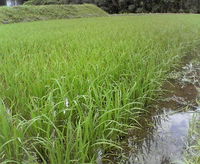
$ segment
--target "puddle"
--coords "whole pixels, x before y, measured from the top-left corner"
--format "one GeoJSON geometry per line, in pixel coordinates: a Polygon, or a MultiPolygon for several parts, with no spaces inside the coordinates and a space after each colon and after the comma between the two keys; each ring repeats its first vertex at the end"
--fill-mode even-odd
{"type": "Polygon", "coordinates": [[[183,159],[183,154],[187,146],[187,138],[189,130],[190,122],[194,113],[195,112],[187,112],[173,113],[172,111],[168,111],[165,115],[155,116],[157,117],[153,118],[156,125],[153,130],[138,140],[135,138],[130,137],[128,140],[129,144],[128,146],[133,148],[133,149],[138,151],[136,151],[130,152],[128,157],[129,159],[124,163],[129,164],[167,164],[176,163],[176,164],[180,163],[183,159]]]}
{"type": "MultiPolygon", "coordinates": [[[[193,116],[200,112],[200,107],[198,103],[200,99],[200,62],[198,61],[199,57],[195,57],[195,59],[186,59],[184,66],[177,70],[170,73],[168,81],[164,84],[162,89],[168,91],[163,93],[157,101],[149,107],[148,113],[144,114],[141,120],[140,119],[141,128],[136,130],[130,130],[129,135],[123,141],[124,152],[120,154],[112,156],[108,154],[109,162],[104,162],[107,163],[134,164],[183,164],[184,154],[188,145],[189,132],[191,123],[193,116]]],[[[98,163],[105,163],[100,160],[98,163]]]]}

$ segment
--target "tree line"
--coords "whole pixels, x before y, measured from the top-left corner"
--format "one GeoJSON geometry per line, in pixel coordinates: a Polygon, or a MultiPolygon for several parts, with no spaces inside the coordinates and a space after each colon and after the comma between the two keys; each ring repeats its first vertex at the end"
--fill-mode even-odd
{"type": "Polygon", "coordinates": [[[6,4],[6,0],[0,0],[0,5],[5,5],[6,4]]]}
{"type": "MultiPolygon", "coordinates": [[[[95,4],[106,11],[110,13],[161,13],[184,13],[182,12],[189,13],[200,13],[200,0],[27,0],[29,1],[25,3],[28,4],[39,5],[56,4],[75,4],[90,3],[95,4]]],[[[3,1],[5,0],[0,0],[3,1]]]]}

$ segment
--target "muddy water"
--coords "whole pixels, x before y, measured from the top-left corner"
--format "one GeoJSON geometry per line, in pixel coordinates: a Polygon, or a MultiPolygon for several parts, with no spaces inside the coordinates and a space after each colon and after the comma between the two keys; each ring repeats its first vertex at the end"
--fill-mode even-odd
{"type": "Polygon", "coordinates": [[[188,145],[190,123],[194,114],[200,113],[200,108],[198,102],[200,95],[199,96],[200,78],[200,62],[196,59],[191,61],[187,64],[182,67],[179,71],[175,71],[171,73],[168,81],[162,88],[169,91],[162,95],[160,100],[154,104],[149,108],[149,112],[140,120],[141,125],[141,129],[139,130],[130,131],[127,141],[128,144],[125,153],[127,157],[126,159],[122,159],[117,163],[134,164],[172,164],[170,163],[178,164],[184,163],[184,154],[188,145]]]}

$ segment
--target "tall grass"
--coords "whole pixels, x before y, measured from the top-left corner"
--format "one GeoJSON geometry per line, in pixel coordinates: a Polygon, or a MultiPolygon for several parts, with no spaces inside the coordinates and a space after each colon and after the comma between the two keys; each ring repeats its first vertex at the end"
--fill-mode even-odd
{"type": "Polygon", "coordinates": [[[93,18],[70,20],[63,20],[40,22],[6,25],[0,26],[0,97],[2,101],[0,107],[0,130],[0,162],[5,163],[47,163],[56,164],[79,163],[95,163],[99,149],[109,150],[109,148],[122,149],[118,143],[119,136],[127,134],[127,129],[137,127],[137,120],[142,112],[145,112],[145,106],[156,96],[161,85],[171,67],[175,65],[186,52],[195,47],[199,38],[199,16],[195,15],[152,15],[148,16],[119,16],[103,18],[93,18]]]}

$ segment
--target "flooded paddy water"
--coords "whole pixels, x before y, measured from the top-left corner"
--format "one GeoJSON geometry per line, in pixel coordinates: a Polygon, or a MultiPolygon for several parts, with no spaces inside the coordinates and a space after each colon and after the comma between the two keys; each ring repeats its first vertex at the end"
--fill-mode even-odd
{"type": "Polygon", "coordinates": [[[140,129],[134,130],[130,130],[128,137],[123,141],[125,146],[125,151],[122,156],[112,159],[110,163],[139,164],[183,164],[185,155],[188,145],[190,138],[190,128],[194,115],[196,116],[200,111],[200,107],[198,103],[200,96],[199,90],[200,84],[200,62],[198,61],[199,57],[195,57],[195,59],[186,59],[185,64],[181,68],[170,73],[168,81],[164,84],[162,89],[165,91],[156,102],[149,107],[148,111],[142,118],[139,122],[141,126],[140,129]]]}
{"type": "Polygon", "coordinates": [[[188,63],[184,65],[181,69],[174,71],[170,73],[168,81],[164,84],[163,89],[167,91],[161,97],[161,99],[151,106],[148,113],[144,115],[142,120],[140,121],[141,125],[140,130],[131,131],[127,140],[128,144],[128,150],[126,154],[128,158],[120,162],[130,164],[172,164],[170,163],[178,164],[184,163],[184,154],[188,146],[189,134],[190,127],[193,116],[200,112],[200,108],[198,102],[199,98],[200,76],[200,63],[196,57],[188,63]]]}

